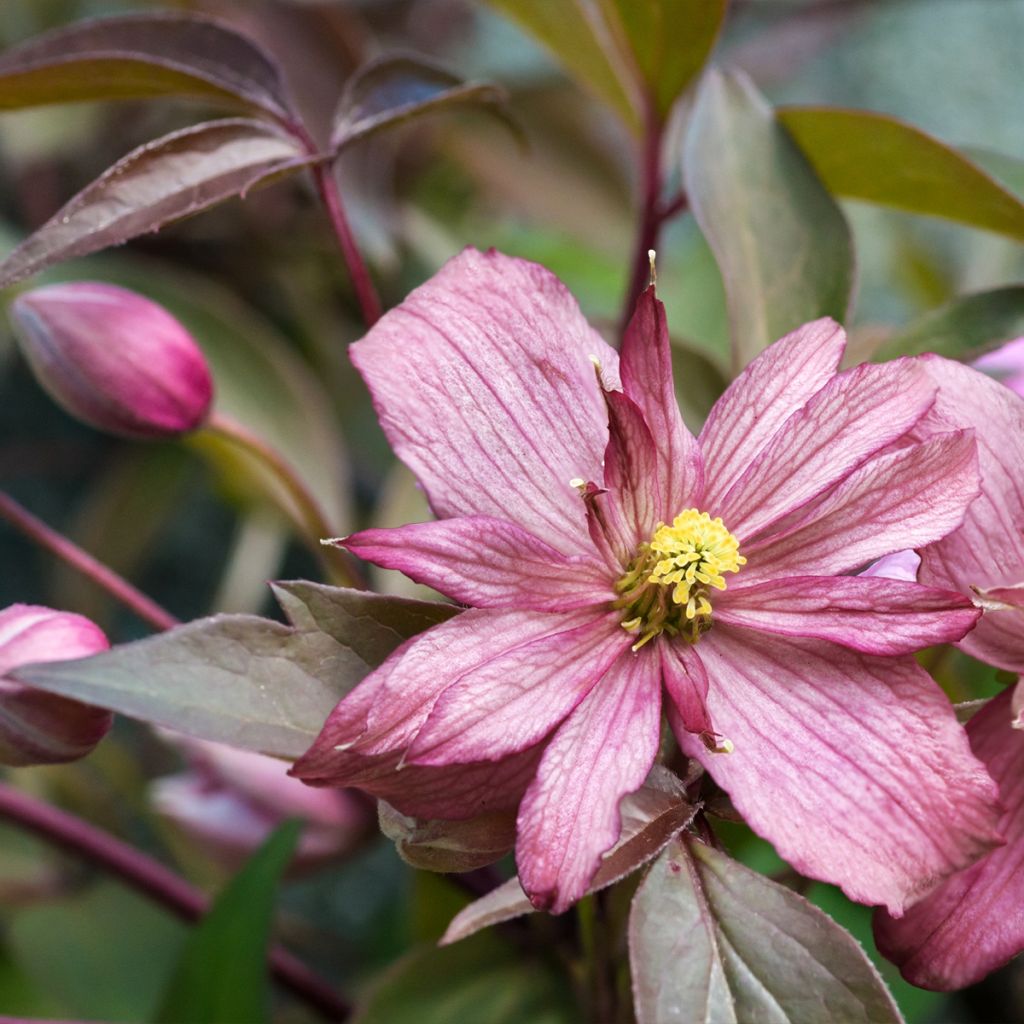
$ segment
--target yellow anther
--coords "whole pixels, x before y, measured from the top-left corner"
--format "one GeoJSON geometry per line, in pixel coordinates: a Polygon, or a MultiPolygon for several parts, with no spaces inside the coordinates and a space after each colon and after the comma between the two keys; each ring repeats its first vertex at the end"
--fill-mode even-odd
{"type": "Polygon", "coordinates": [[[725,590],[724,572],[736,572],[747,560],[739,554],[738,542],[719,519],[694,509],[687,509],[675,517],[671,525],[660,524],[649,543],[642,545],[635,558],[616,585],[620,597],[615,606],[623,611],[622,627],[640,635],[634,651],[666,631],[671,636],[681,635],[694,644],[711,625],[712,605],[708,597],[708,589],[725,590]]]}

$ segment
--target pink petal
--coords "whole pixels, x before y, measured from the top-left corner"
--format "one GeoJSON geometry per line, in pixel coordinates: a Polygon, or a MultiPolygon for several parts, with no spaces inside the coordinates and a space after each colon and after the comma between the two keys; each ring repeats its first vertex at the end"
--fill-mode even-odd
{"type": "Polygon", "coordinates": [[[898,964],[905,978],[919,987],[942,990],[958,989],[974,983],[1024,949],[1024,733],[1011,727],[1011,688],[998,696],[969,721],[966,728],[973,749],[999,784],[1000,798],[1005,810],[998,827],[1008,842],[974,865],[945,881],[941,886],[897,920],[881,911],[875,918],[875,936],[882,954],[898,964]]]}
{"type": "Polygon", "coordinates": [[[991,376],[1018,394],[1024,396],[1024,336],[1009,342],[977,359],[972,363],[973,367],[991,376]]]}
{"type": "Polygon", "coordinates": [[[709,688],[709,681],[703,664],[692,645],[680,641],[660,643],[662,676],[665,689],[679,717],[679,722],[688,733],[714,735],[707,710],[706,701],[709,688]]]}
{"type": "Polygon", "coordinates": [[[717,622],[752,628],[783,636],[818,637],[868,654],[891,655],[909,654],[934,644],[954,642],[962,638],[981,615],[970,600],[954,591],[933,589],[905,581],[857,576],[828,576],[824,577],[795,577],[746,586],[732,586],[715,601],[714,617],[717,622]]]}
{"type": "Polygon", "coordinates": [[[658,482],[660,457],[650,430],[638,406],[622,392],[610,392],[606,394],[609,415],[609,440],[605,455],[604,480],[607,493],[605,500],[618,506],[607,522],[616,526],[608,538],[622,565],[626,564],[641,543],[648,540],[667,513],[658,482]]]}
{"type": "Polygon", "coordinates": [[[803,407],[835,374],[845,347],[846,338],[842,328],[828,317],[802,326],[776,342],[755,359],[734,381],[712,409],[699,437],[705,465],[705,504],[710,507],[718,502],[792,415],[803,407]]]}
{"type": "MultiPolygon", "coordinates": [[[[740,540],[749,539],[788,513],[795,511],[842,480],[886,446],[906,434],[928,410],[934,399],[934,387],[922,369],[909,359],[881,365],[861,365],[834,377],[798,412],[792,416],[716,504],[710,506],[740,540]]],[[[714,479],[714,472],[709,467],[708,480],[714,479]]]]}
{"type": "Polygon", "coordinates": [[[585,894],[600,865],[602,855],[617,843],[621,830],[620,799],[641,787],[656,756],[660,735],[660,665],[658,652],[648,647],[637,653],[626,652],[563,724],[548,744],[536,775],[520,804],[516,858],[521,885],[536,908],[561,913],[585,894]]]}
{"type": "Polygon", "coordinates": [[[914,550],[904,550],[881,557],[859,573],[860,577],[872,577],[901,580],[908,582],[917,582],[917,575],[921,560],[919,555],[914,550]]]}
{"type": "Polygon", "coordinates": [[[396,569],[459,602],[476,607],[567,610],[610,600],[614,596],[607,567],[592,554],[588,557],[562,554],[521,528],[505,520],[482,516],[474,516],[408,525],[394,529],[369,529],[337,542],[360,557],[382,567],[396,569]]]}
{"type": "MultiPolygon", "coordinates": [[[[961,528],[943,540],[922,551],[921,582],[970,592],[973,587],[983,590],[1020,583],[1024,578],[1024,441],[1024,399],[979,372],[933,355],[920,360],[939,388],[934,415],[955,427],[973,427],[977,441],[982,493],[969,507],[961,528]]],[[[1019,613],[1011,611],[986,612],[976,628],[961,643],[962,648],[974,656],[1012,672],[1024,672],[1024,634],[1019,613]]]]}
{"type": "Polygon", "coordinates": [[[641,408],[658,450],[658,482],[668,521],[684,508],[701,505],[703,486],[703,465],[699,445],[683,423],[674,389],[670,339],[663,304],[657,299],[653,284],[640,297],[624,338],[620,356],[620,370],[624,392],[641,408]]]}
{"type": "Polygon", "coordinates": [[[977,456],[972,433],[960,431],[882,455],[865,464],[813,506],[788,530],[745,545],[742,551],[748,560],[740,578],[746,583],[788,575],[827,575],[855,571],[876,558],[895,551],[921,547],[949,533],[962,522],[967,505],[978,493],[977,456]]]}
{"type": "Polygon", "coordinates": [[[949,703],[936,684],[912,659],[880,658],[858,654],[824,641],[780,638],[718,623],[696,647],[711,680],[707,706],[715,728],[735,745],[732,754],[711,754],[699,740],[685,733],[678,738],[686,754],[699,760],[730,796],[745,820],[803,875],[837,884],[854,901],[885,905],[897,915],[947,875],[967,865],[999,842],[994,830],[998,816],[994,784],[972,753],[949,703]]]}
{"type": "Polygon", "coordinates": [[[498,655],[458,678],[439,698],[409,748],[406,759],[410,763],[424,765],[496,760],[533,745],[553,729],[581,702],[622,652],[629,648],[634,638],[620,627],[617,614],[591,612],[588,621],[558,617],[564,624],[562,629],[498,655]]]}
{"type": "Polygon", "coordinates": [[[606,412],[590,356],[598,357],[609,379],[617,377],[617,354],[590,328],[564,286],[544,268],[522,260],[466,249],[379,321],[363,340],[351,347],[352,359],[369,386],[383,428],[397,454],[420,479],[439,518],[481,514],[511,520],[565,553],[585,553],[589,546],[582,505],[570,479],[598,479],[608,434],[606,412]]]}

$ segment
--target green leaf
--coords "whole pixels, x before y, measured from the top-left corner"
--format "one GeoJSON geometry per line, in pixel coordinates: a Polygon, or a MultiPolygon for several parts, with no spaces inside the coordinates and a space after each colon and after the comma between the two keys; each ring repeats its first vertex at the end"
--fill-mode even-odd
{"type": "Polygon", "coordinates": [[[354,1024],[451,1024],[456,1021],[477,1024],[573,1024],[578,1016],[572,1004],[569,981],[546,965],[532,960],[528,951],[506,948],[494,935],[482,935],[454,947],[420,949],[406,957],[379,978],[368,997],[359,1008],[354,1024]]]}
{"type": "Polygon", "coordinates": [[[617,53],[607,25],[587,0],[486,0],[490,4],[533,36],[564,64],[569,73],[612,107],[632,129],[638,129],[640,102],[632,83],[626,81],[626,72],[617,53]]]}
{"type": "MultiPolygon", "coordinates": [[[[41,992],[60,1002],[61,1011],[46,1016],[73,1017],[131,1024],[150,1019],[157,1009],[160,993],[170,976],[185,935],[185,926],[151,901],[112,882],[103,881],[71,896],[21,908],[4,930],[12,958],[41,992]]],[[[3,1012],[11,1012],[15,1007],[5,1002],[3,1012]]]]}
{"type": "Polygon", "coordinates": [[[444,68],[422,57],[406,54],[382,56],[359,69],[348,81],[334,117],[331,147],[336,152],[356,140],[432,112],[459,106],[483,106],[513,126],[506,109],[507,95],[499,86],[485,82],[467,82],[444,68]]]}
{"type": "Polygon", "coordinates": [[[135,149],[89,185],[16,248],[0,267],[0,286],[5,286],[60,261],[91,254],[198,213],[218,203],[308,165],[311,159],[295,140],[269,125],[250,119],[225,119],[183,129],[135,149]]]}
{"type": "Polygon", "coordinates": [[[1024,199],[1024,160],[999,152],[979,147],[962,147],[961,151],[971,160],[1011,190],[1019,197],[1024,199]]]}
{"type": "Polygon", "coordinates": [[[629,50],[644,89],[652,98],[654,108],[663,120],[675,101],[700,72],[709,57],[721,29],[727,8],[726,0],[599,0],[610,25],[619,30],[629,50]]]}
{"type": "Polygon", "coordinates": [[[684,146],[684,179],[691,207],[718,263],[725,285],[732,340],[734,371],[741,368],[774,340],[807,321],[827,315],[844,320],[854,281],[854,257],[850,231],[840,210],[760,94],[745,76],[711,71],[702,82],[684,146]]]}
{"type": "Polygon", "coordinates": [[[1000,344],[1024,335],[1024,285],[1015,285],[959,297],[941,307],[928,313],[888,338],[875,354],[875,359],[886,359],[932,351],[953,359],[971,359],[1000,344]]]}
{"type": "Polygon", "coordinates": [[[335,704],[405,639],[457,613],[453,606],[420,602],[304,582],[278,584],[274,589],[292,625],[248,615],[221,615],[195,621],[168,632],[114,648],[92,658],[41,664],[19,668],[20,680],[41,688],[201,738],[287,758],[299,757],[310,746],[335,704]]]}
{"type": "Polygon", "coordinates": [[[780,120],[813,165],[826,187],[837,195],[870,201],[917,213],[938,216],[1024,240],[1024,202],[960,152],[920,130],[897,119],[874,112],[825,107],[789,107],[777,112],[780,120]]]}
{"type": "Polygon", "coordinates": [[[784,1021],[788,1024],[820,1024],[824,1021],[876,1024],[901,1021],[900,1013],[878,974],[855,939],[802,897],[688,836],[673,842],[655,863],[635,896],[628,930],[637,1024],[666,1024],[698,1020],[737,1024],[758,1020],[784,1021]]]}
{"type": "Polygon", "coordinates": [[[290,820],[276,830],[218,896],[210,910],[189,936],[157,1020],[164,1024],[187,1021],[191,1024],[219,1024],[234,1021],[256,1024],[269,1020],[270,996],[267,961],[276,887],[292,856],[303,825],[297,820],[290,820]]]}
{"type": "Polygon", "coordinates": [[[279,70],[271,58],[252,41],[217,22],[193,16],[162,14],[110,17],[77,23],[31,39],[0,56],[0,111],[54,103],[177,95],[193,96],[251,108],[284,120],[290,108],[279,70]]]}

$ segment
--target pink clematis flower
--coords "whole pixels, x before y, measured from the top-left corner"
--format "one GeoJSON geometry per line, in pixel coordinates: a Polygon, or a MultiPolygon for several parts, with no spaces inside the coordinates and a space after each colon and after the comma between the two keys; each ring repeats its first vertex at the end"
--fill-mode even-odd
{"type": "MultiPolygon", "coordinates": [[[[1024,948],[1024,722],[1021,715],[1024,693],[1019,683],[993,700],[966,725],[972,747],[998,784],[1004,809],[998,828],[1008,842],[974,865],[952,877],[899,920],[880,912],[874,924],[879,947],[913,984],[928,988],[955,989],[976,982],[1024,948]]],[[[964,366],[931,356],[923,362],[940,389],[931,418],[947,425],[973,427],[977,437],[984,492],[971,504],[962,527],[921,551],[921,580],[975,594],[985,613],[976,628],[959,645],[979,659],[1020,674],[1024,669],[1024,400],[1001,385],[964,366]]]]}
{"type": "Polygon", "coordinates": [[[972,365],[976,368],[1000,381],[1019,395],[1024,396],[1024,336],[1007,343],[975,360],[972,365]]]}
{"type": "Polygon", "coordinates": [[[643,295],[619,356],[589,327],[565,287],[543,267],[468,249],[391,312],[353,350],[390,442],[420,479],[438,521],[356,534],[340,542],[366,560],[397,569],[471,608],[408,642],[338,706],[293,772],[311,784],[360,786],[413,816],[456,819],[518,804],[516,856],[521,885],[537,907],[559,913],[581,896],[620,832],[619,801],[642,785],[659,752],[663,708],[684,751],[702,763],[752,825],[802,873],[840,884],[853,899],[886,905],[895,912],[994,843],[994,790],[939,689],[908,655],[926,645],[960,638],[979,615],[966,598],[905,581],[849,575],[887,553],[930,543],[958,526],[977,489],[975,445],[969,432],[950,430],[919,442],[910,436],[935,401],[935,386],[912,360],[837,373],[845,335],[831,320],[810,323],[773,345],[737,379],[713,410],[698,440],[685,429],[674,398],[667,323],[651,288],[643,295]]]}

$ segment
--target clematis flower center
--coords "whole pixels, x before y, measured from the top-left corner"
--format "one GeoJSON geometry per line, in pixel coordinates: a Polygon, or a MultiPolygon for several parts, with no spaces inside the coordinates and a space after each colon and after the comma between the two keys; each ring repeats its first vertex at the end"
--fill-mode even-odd
{"type": "Polygon", "coordinates": [[[746,560],[739,552],[738,540],[726,529],[721,519],[691,508],[678,514],[670,525],[659,524],[650,541],[641,546],[627,572],[616,582],[617,600],[614,607],[622,610],[622,627],[639,637],[632,649],[636,650],[665,631],[671,636],[680,635],[693,644],[711,627],[712,608],[709,596],[710,589],[725,590],[724,572],[737,572],[746,560]]]}

